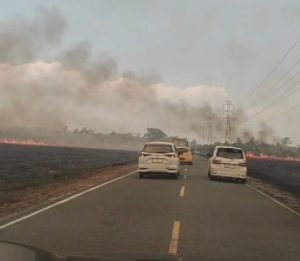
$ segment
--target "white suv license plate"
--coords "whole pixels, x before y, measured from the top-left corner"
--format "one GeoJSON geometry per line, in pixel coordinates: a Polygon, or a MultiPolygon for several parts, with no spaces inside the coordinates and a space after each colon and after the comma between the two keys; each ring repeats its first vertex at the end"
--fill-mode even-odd
{"type": "Polygon", "coordinates": [[[152,159],[152,162],[155,163],[162,163],[163,162],[162,159],[152,159]]]}
{"type": "Polygon", "coordinates": [[[229,164],[224,164],[224,167],[227,168],[234,169],[235,167],[235,165],[229,164]]]}

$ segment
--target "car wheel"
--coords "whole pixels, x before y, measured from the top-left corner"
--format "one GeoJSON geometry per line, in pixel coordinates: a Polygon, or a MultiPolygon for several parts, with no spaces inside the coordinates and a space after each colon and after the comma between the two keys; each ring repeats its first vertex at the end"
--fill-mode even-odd
{"type": "Polygon", "coordinates": [[[246,183],[246,179],[242,179],[240,180],[241,184],[245,184],[246,183]]]}
{"type": "Polygon", "coordinates": [[[144,174],[143,173],[139,173],[139,178],[143,179],[144,178],[144,174]]]}
{"type": "Polygon", "coordinates": [[[209,180],[214,180],[214,177],[209,173],[211,172],[208,172],[208,176],[209,180]]]}

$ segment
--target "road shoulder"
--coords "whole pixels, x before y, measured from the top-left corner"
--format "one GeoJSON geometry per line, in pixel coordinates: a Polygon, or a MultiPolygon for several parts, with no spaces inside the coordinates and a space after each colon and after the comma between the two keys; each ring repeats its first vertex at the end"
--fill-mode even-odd
{"type": "Polygon", "coordinates": [[[135,170],[136,170],[136,163],[130,163],[120,166],[111,166],[91,171],[81,176],[66,180],[41,186],[33,187],[11,192],[10,199],[7,203],[0,206],[0,224],[3,224],[44,207],[86,190],[112,180],[123,176],[135,170]]]}
{"type": "Polygon", "coordinates": [[[247,180],[248,185],[250,186],[259,192],[263,193],[264,194],[271,199],[276,202],[277,201],[281,204],[292,210],[296,212],[299,217],[300,215],[300,200],[297,196],[292,193],[283,190],[274,185],[265,182],[257,178],[252,177],[248,177],[247,180]]]}

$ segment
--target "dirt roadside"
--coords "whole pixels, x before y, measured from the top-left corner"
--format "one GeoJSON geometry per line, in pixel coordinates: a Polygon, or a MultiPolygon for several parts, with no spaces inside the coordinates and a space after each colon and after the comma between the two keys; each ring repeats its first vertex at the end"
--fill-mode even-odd
{"type": "Polygon", "coordinates": [[[300,214],[300,198],[295,195],[295,194],[285,191],[274,185],[265,182],[260,179],[248,176],[247,179],[247,183],[255,188],[260,191],[261,191],[267,195],[277,200],[290,208],[300,214]]]}
{"type": "Polygon", "coordinates": [[[106,167],[87,173],[83,175],[62,181],[45,185],[34,187],[28,187],[20,190],[5,191],[5,203],[0,205],[0,224],[2,224],[30,212],[53,203],[90,188],[116,178],[120,177],[137,169],[137,163],[130,163],[123,165],[106,167]]]}

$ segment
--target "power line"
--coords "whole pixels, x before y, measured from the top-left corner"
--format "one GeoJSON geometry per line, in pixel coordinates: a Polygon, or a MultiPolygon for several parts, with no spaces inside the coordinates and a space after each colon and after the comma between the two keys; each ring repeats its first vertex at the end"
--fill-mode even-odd
{"type": "MultiPolygon", "coordinates": [[[[266,122],[272,121],[272,120],[280,117],[291,112],[296,109],[300,107],[300,103],[298,104],[296,104],[296,105],[289,108],[281,113],[276,115],[273,117],[269,118],[263,121],[266,122]]],[[[247,126],[251,126],[259,124],[261,122],[258,122],[254,123],[246,124],[247,126]]]]}
{"type": "Polygon", "coordinates": [[[275,116],[264,121],[265,122],[267,122],[272,121],[272,120],[282,116],[300,107],[300,103],[296,105],[283,112],[282,113],[275,116]]]}
{"type": "MultiPolygon", "coordinates": [[[[279,80],[272,85],[270,89],[265,92],[262,96],[259,96],[259,97],[256,101],[249,105],[249,107],[251,107],[256,104],[260,101],[268,96],[273,89],[272,95],[277,92],[280,88],[281,87],[289,81],[291,80],[289,79],[288,79],[283,83],[281,85],[277,86],[288,74],[290,71],[300,63],[300,57],[283,75],[279,80]],[[274,87],[278,86],[277,87],[277,88],[274,87]]],[[[298,71],[291,77],[295,77],[300,71],[298,71]]]]}
{"type": "Polygon", "coordinates": [[[277,69],[283,62],[286,58],[292,51],[297,45],[300,41],[300,37],[299,37],[290,48],[286,51],[282,57],[275,65],[271,70],[263,79],[252,91],[250,94],[249,94],[244,98],[243,99],[244,101],[250,98],[257,90],[261,88],[261,87],[269,78],[277,69]]]}
{"type": "Polygon", "coordinates": [[[250,115],[251,118],[255,117],[260,114],[264,112],[269,110],[274,104],[278,105],[278,103],[280,103],[284,101],[292,95],[299,91],[300,91],[300,89],[295,89],[298,85],[300,82],[300,80],[298,80],[292,87],[288,89],[278,97],[267,105],[265,108],[260,111],[259,111],[252,115],[250,115]],[[293,90],[295,91],[292,91],[293,90]],[[290,92],[291,91],[293,92],[290,92]],[[287,94],[289,95],[286,95],[287,94]]]}

